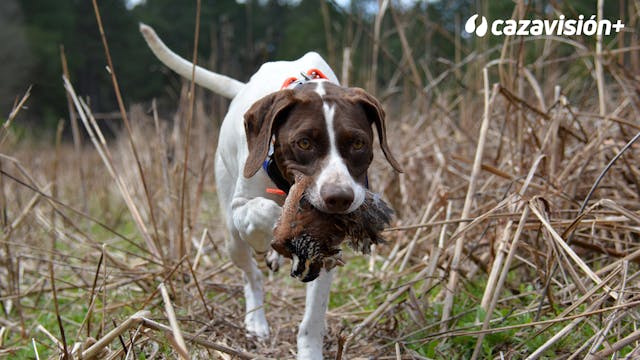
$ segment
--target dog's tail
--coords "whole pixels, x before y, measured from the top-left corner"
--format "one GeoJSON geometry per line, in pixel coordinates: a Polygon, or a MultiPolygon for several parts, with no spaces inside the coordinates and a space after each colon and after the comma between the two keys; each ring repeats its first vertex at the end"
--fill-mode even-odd
{"type": "MultiPolygon", "coordinates": [[[[161,40],[150,26],[140,23],[140,31],[144,37],[148,45],[157,58],[168,67],[180,75],[190,80],[192,76],[193,63],[179,56],[169,49],[161,40]]],[[[195,76],[195,83],[227,98],[231,99],[235,97],[245,84],[232,78],[205,69],[196,65],[195,76]]]]}

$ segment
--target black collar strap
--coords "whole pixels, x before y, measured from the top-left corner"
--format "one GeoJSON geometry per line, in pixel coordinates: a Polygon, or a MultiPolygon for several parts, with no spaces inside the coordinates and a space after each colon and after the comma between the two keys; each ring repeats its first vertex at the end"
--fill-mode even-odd
{"type": "Polygon", "coordinates": [[[288,194],[291,187],[291,184],[287,181],[278,168],[276,163],[273,158],[271,153],[264,162],[262,166],[265,171],[274,184],[277,186],[277,189],[272,189],[268,188],[266,192],[284,195],[288,194]]]}

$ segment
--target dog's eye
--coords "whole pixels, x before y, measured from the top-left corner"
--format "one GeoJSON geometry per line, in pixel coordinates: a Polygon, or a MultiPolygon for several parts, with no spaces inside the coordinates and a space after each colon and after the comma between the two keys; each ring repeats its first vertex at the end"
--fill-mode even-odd
{"type": "Polygon", "coordinates": [[[305,138],[298,140],[296,143],[299,148],[303,150],[310,150],[312,147],[311,141],[309,139],[305,138]]]}
{"type": "Polygon", "coordinates": [[[364,147],[365,143],[364,141],[360,139],[356,139],[352,144],[352,147],[356,150],[360,150],[364,147]]]}

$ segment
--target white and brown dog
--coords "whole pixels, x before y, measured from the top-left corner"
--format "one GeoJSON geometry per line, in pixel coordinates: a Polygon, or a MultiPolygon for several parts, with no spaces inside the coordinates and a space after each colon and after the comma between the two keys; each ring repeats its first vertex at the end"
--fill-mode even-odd
{"type": "MultiPolygon", "coordinates": [[[[244,293],[246,300],[245,327],[250,334],[263,338],[269,337],[269,329],[263,307],[263,276],[257,265],[254,254],[265,254],[269,251],[275,224],[280,216],[284,195],[293,181],[293,173],[298,172],[315,179],[305,195],[315,208],[326,213],[349,213],[358,208],[364,201],[367,184],[367,171],[373,157],[373,124],[376,128],[380,145],[388,161],[394,169],[401,172],[401,167],[392,155],[387,144],[385,128],[385,115],[379,103],[362,89],[341,87],[333,71],[317,53],[310,52],[297,60],[264,63],[246,84],[198,67],[195,74],[196,83],[232,100],[221,128],[215,160],[215,172],[219,202],[228,228],[227,247],[231,259],[244,273],[244,293]]],[[[304,316],[299,328],[297,340],[297,359],[322,359],[325,318],[333,273],[322,270],[307,286],[304,316]]],[[[186,78],[191,78],[192,63],[179,57],[165,46],[150,27],[141,24],[140,29],[152,51],[164,64],[186,78]]],[[[271,265],[277,265],[278,259],[270,256],[271,265]]]]}

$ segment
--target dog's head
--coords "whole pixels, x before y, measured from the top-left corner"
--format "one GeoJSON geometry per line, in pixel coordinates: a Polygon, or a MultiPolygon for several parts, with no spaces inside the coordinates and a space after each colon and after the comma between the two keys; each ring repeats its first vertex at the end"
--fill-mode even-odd
{"type": "Polygon", "coordinates": [[[373,125],[376,129],[380,145],[387,160],[395,170],[402,172],[401,167],[389,150],[387,142],[384,111],[378,101],[360,88],[344,88],[326,81],[313,81],[291,89],[278,91],[259,100],[245,113],[245,124],[249,153],[244,169],[244,177],[251,177],[260,169],[274,138],[274,159],[280,171],[291,184],[296,172],[312,177],[315,183],[307,189],[307,198],[316,209],[328,213],[351,213],[363,203],[366,191],[367,171],[373,157],[373,125]]]}

